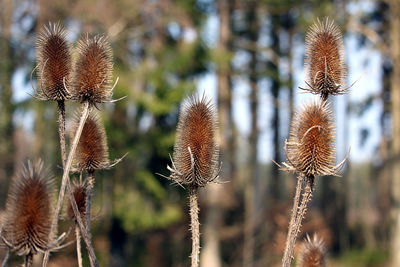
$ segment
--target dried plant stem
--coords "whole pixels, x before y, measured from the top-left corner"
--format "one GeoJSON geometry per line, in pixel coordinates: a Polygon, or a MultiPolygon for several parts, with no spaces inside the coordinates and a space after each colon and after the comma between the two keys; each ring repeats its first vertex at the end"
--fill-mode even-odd
{"type": "Polygon", "coordinates": [[[26,255],[25,258],[24,266],[27,267],[31,267],[33,264],[33,255],[30,253],[26,255]]]}
{"type": "MultiPolygon", "coordinates": [[[[72,161],[75,153],[84,124],[89,113],[89,103],[85,102],[82,108],[82,112],[79,125],[75,134],[74,138],[68,157],[63,173],[59,195],[57,204],[52,221],[50,234],[52,239],[53,235],[57,229],[58,223],[58,219],[59,215],[62,205],[65,193],[65,189],[68,184],[70,188],[69,175],[70,169],[72,165],[72,161]]],[[[49,252],[51,251],[47,250],[44,256],[43,263],[42,267],[47,267],[49,258],[49,252]]],[[[75,209],[74,211],[75,215],[78,220],[80,219],[79,212],[75,213],[75,209]]],[[[75,200],[72,193],[72,189],[70,189],[72,197],[72,202],[76,204],[75,200]]],[[[81,230],[86,228],[80,226],[81,230]]],[[[84,230],[81,234],[83,235],[84,230]]]]}
{"type": "Polygon", "coordinates": [[[58,127],[60,142],[61,154],[63,169],[64,169],[66,164],[67,158],[66,146],[65,135],[65,102],[64,100],[60,100],[56,103],[58,103],[58,123],[59,129],[58,127]]]}
{"type": "Polygon", "coordinates": [[[78,266],[81,267],[83,266],[82,263],[81,244],[81,239],[80,230],[78,225],[75,225],[75,230],[76,244],[77,258],[78,262],[78,266]]]}
{"type": "Polygon", "coordinates": [[[1,267],[5,267],[7,264],[9,257],[9,249],[7,249],[6,252],[5,256],[2,263],[1,267]]]}
{"type": "Polygon", "coordinates": [[[307,177],[301,174],[298,176],[297,183],[296,192],[294,200],[290,222],[287,236],[286,245],[282,262],[282,267],[289,267],[293,258],[293,252],[296,241],[297,236],[299,232],[301,225],[303,219],[307,210],[307,206],[312,196],[313,188],[314,184],[313,183],[314,177],[307,177]],[[304,182],[305,184],[304,192],[301,199],[300,198],[302,189],[304,182]]]}
{"type": "Polygon", "coordinates": [[[88,172],[87,183],[86,204],[86,225],[88,233],[90,234],[90,229],[91,211],[91,204],[93,192],[94,184],[95,180],[94,173],[96,172],[92,171],[90,171],[88,172]]]}
{"type": "Polygon", "coordinates": [[[190,213],[191,221],[192,243],[191,266],[192,267],[198,267],[199,265],[200,243],[200,239],[199,220],[198,215],[199,211],[198,202],[198,186],[194,185],[190,185],[189,188],[189,199],[190,213]]]}

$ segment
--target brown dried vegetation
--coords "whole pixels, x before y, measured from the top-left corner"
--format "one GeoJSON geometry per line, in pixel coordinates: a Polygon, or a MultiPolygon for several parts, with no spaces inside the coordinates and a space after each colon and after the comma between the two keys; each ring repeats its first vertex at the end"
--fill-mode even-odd
{"type": "Polygon", "coordinates": [[[326,255],[326,249],[324,243],[321,238],[320,240],[317,235],[314,235],[312,239],[307,235],[307,236],[302,245],[299,254],[298,258],[299,266],[302,267],[325,267],[326,265],[325,259],[326,255]]]}
{"type": "Polygon", "coordinates": [[[45,26],[38,36],[36,45],[37,47],[37,59],[38,79],[39,89],[37,93],[37,97],[44,100],[51,100],[58,101],[67,99],[69,95],[64,85],[64,80],[67,87],[69,83],[72,71],[72,66],[70,46],[66,39],[66,30],[59,24],[50,24],[46,28],[45,26]]]}
{"type": "MultiPolygon", "coordinates": [[[[80,171],[87,171],[89,172],[101,169],[109,168],[109,155],[105,130],[103,126],[99,121],[98,117],[92,113],[88,117],[84,125],[80,139],[77,148],[75,158],[75,162],[76,168],[80,171]]],[[[77,122],[75,128],[77,128],[79,122],[77,122]]]]}
{"type": "MultiPolygon", "coordinates": [[[[72,189],[74,197],[75,200],[80,214],[83,219],[86,214],[86,205],[87,191],[87,187],[85,183],[74,183],[72,189]]],[[[68,201],[67,212],[68,219],[75,220],[75,215],[70,201],[68,201]]]]}
{"type": "Polygon", "coordinates": [[[307,85],[311,88],[305,89],[315,94],[320,94],[325,101],[329,94],[341,94],[346,92],[346,88],[342,88],[346,74],[346,68],[344,58],[344,48],[342,36],[339,28],[335,25],[333,20],[326,18],[322,23],[318,18],[317,22],[312,25],[306,35],[305,56],[305,65],[307,69],[307,85]]]}
{"type": "Polygon", "coordinates": [[[174,171],[170,177],[180,184],[196,185],[201,187],[214,180],[218,177],[217,174],[218,154],[219,150],[216,139],[217,123],[216,111],[213,105],[204,97],[201,98],[193,97],[184,106],[180,114],[176,137],[176,141],[173,156],[175,173],[174,171]]]}
{"type": "Polygon", "coordinates": [[[51,225],[52,208],[51,204],[52,192],[52,180],[47,172],[43,170],[43,163],[40,161],[33,165],[29,161],[27,167],[23,165],[18,176],[14,178],[8,195],[5,220],[2,234],[6,242],[12,251],[19,255],[32,255],[46,250],[49,245],[49,237],[51,225]]]}
{"type": "Polygon", "coordinates": [[[77,48],[79,56],[75,66],[74,73],[73,88],[72,92],[73,98],[82,102],[87,101],[91,104],[106,102],[110,100],[112,93],[112,88],[111,83],[113,63],[112,60],[112,52],[111,47],[106,37],[102,36],[96,36],[92,38],[86,37],[78,41],[77,48]]]}

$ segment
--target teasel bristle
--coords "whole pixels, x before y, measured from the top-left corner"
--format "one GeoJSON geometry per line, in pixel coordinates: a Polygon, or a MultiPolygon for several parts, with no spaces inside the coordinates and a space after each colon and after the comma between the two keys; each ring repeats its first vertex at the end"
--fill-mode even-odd
{"type": "Polygon", "coordinates": [[[202,187],[218,178],[218,166],[219,147],[216,139],[217,129],[217,117],[215,107],[204,96],[201,98],[197,97],[193,97],[184,104],[183,109],[180,113],[176,136],[176,142],[174,147],[173,160],[173,165],[175,172],[172,172],[171,177],[174,181],[180,184],[184,184],[202,187]]]}
{"type": "Polygon", "coordinates": [[[336,175],[337,166],[335,166],[335,126],[332,112],[326,101],[317,100],[303,106],[301,110],[296,112],[291,127],[289,142],[287,142],[287,165],[291,167],[293,171],[309,177],[325,175],[336,175]]]}
{"type": "Polygon", "coordinates": [[[106,102],[110,100],[112,95],[112,90],[113,88],[111,84],[113,64],[112,59],[112,50],[107,38],[103,36],[96,36],[91,38],[88,35],[77,42],[78,55],[78,59],[75,65],[74,72],[73,88],[72,93],[74,98],[82,102],[87,101],[91,104],[106,102]]]}
{"type": "Polygon", "coordinates": [[[324,243],[322,239],[321,239],[315,234],[312,239],[311,239],[309,235],[308,234],[302,245],[299,254],[298,258],[299,264],[300,267],[325,267],[326,265],[326,248],[324,243]]]}
{"type": "Polygon", "coordinates": [[[307,83],[310,88],[304,89],[315,94],[320,94],[325,101],[329,95],[342,94],[348,89],[343,87],[346,75],[346,70],[344,54],[344,47],[342,35],[340,30],[333,20],[327,18],[321,22],[318,18],[316,23],[311,26],[306,35],[305,56],[305,63],[307,70],[307,83]]]}
{"type": "MultiPolygon", "coordinates": [[[[77,170],[91,172],[102,169],[107,169],[110,165],[109,159],[109,155],[107,143],[107,139],[104,127],[101,123],[97,115],[92,111],[87,118],[83,127],[82,133],[77,146],[75,157],[75,166],[77,170]]],[[[79,122],[76,122],[75,128],[77,128],[79,122]]]]}
{"type": "MultiPolygon", "coordinates": [[[[86,205],[87,191],[87,187],[86,183],[82,182],[74,182],[72,188],[73,194],[81,217],[84,218],[86,215],[86,205]]],[[[70,201],[68,201],[67,212],[68,219],[75,220],[75,215],[70,201]]]]}
{"type": "Polygon", "coordinates": [[[28,160],[28,165],[21,167],[17,176],[13,179],[8,196],[6,207],[6,214],[2,236],[10,250],[16,252],[17,255],[33,255],[39,252],[43,252],[50,247],[50,242],[49,238],[50,234],[52,212],[53,208],[51,204],[53,195],[53,179],[46,170],[43,170],[43,161],[37,161],[34,165],[28,160]]]}
{"type": "Polygon", "coordinates": [[[49,23],[49,25],[44,27],[39,34],[36,42],[37,54],[38,92],[37,90],[38,99],[60,101],[69,98],[69,94],[66,88],[70,83],[72,68],[71,52],[69,44],[66,39],[66,30],[58,23],[49,23]]]}

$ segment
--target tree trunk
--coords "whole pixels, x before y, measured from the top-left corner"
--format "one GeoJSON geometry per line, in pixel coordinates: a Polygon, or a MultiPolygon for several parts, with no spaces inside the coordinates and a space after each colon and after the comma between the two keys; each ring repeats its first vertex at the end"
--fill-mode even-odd
{"type": "Polygon", "coordinates": [[[393,177],[392,186],[392,192],[393,202],[392,213],[394,217],[393,233],[392,236],[393,238],[391,246],[392,258],[392,266],[400,266],[400,186],[400,163],[399,159],[400,155],[400,18],[398,14],[400,13],[400,2],[397,0],[393,0],[389,2],[390,8],[390,35],[390,50],[392,62],[391,89],[391,102],[392,124],[392,154],[393,160],[392,179],[393,177]]]}

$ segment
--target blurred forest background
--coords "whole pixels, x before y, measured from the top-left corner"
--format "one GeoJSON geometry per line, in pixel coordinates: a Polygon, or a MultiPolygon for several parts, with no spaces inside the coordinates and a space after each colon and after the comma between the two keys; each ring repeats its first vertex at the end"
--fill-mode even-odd
{"type": "MultiPolygon", "coordinates": [[[[187,190],[171,185],[168,180],[158,177],[155,173],[168,174],[166,168],[172,151],[181,99],[197,91],[212,97],[219,113],[222,170],[221,179],[230,183],[210,186],[200,192],[200,217],[202,238],[201,266],[209,267],[232,266],[280,266],[295,186],[295,177],[279,171],[270,159],[284,161],[283,143],[288,136],[291,117],[298,104],[312,96],[299,94],[297,87],[304,85],[303,65],[305,32],[316,19],[328,16],[336,21],[344,35],[350,84],[364,73],[348,94],[333,99],[336,112],[338,161],[342,160],[351,145],[351,155],[341,177],[321,177],[316,180],[317,187],[299,237],[303,239],[306,233],[318,233],[328,246],[329,266],[400,266],[400,65],[400,4],[399,0],[339,1],[263,0],[259,1],[223,0],[0,0],[0,206],[3,211],[10,180],[18,166],[28,158],[42,158],[61,182],[61,161],[58,141],[56,103],[38,102],[31,98],[30,74],[35,65],[35,44],[37,33],[46,23],[60,21],[68,30],[71,44],[85,33],[109,35],[114,53],[114,77],[121,78],[114,92],[114,98],[128,96],[125,100],[101,108],[112,160],[128,152],[128,156],[112,170],[99,173],[96,181],[94,211],[96,218],[92,225],[94,246],[102,266],[189,266],[191,245],[187,212],[187,190]]],[[[75,249],[73,245],[51,256],[51,266],[76,266],[75,249]]],[[[67,114],[70,123],[77,108],[76,103],[67,103],[67,114]]],[[[64,220],[60,228],[66,231],[71,223],[64,220]]],[[[14,264],[21,259],[13,258],[14,264]]]]}

